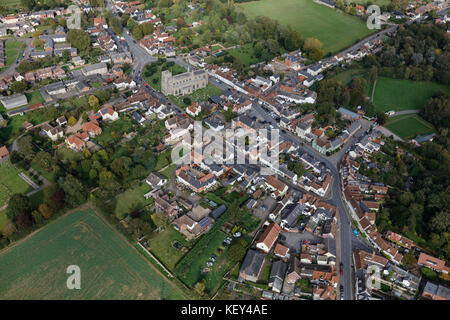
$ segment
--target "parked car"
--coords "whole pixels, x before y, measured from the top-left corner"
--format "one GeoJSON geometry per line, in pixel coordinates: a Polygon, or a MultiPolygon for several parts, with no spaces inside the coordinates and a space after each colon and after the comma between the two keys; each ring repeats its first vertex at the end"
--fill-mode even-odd
{"type": "Polygon", "coordinates": [[[209,267],[213,266],[213,262],[209,261],[205,264],[209,267]]]}

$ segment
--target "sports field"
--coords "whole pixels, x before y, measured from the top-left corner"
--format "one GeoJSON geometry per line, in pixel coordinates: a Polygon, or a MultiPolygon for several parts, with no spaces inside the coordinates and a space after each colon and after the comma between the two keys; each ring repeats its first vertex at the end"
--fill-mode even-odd
{"type": "Polygon", "coordinates": [[[185,298],[180,289],[166,279],[119,234],[90,208],[85,210],[71,213],[56,220],[17,244],[0,252],[0,300],[7,299],[181,299],[185,298]],[[70,264],[80,266],[81,274],[81,290],[69,290],[65,284],[69,275],[65,272],[70,264]]]}
{"type": "Polygon", "coordinates": [[[295,29],[301,32],[305,39],[311,37],[317,38],[323,42],[325,52],[337,52],[349,46],[358,40],[363,38],[373,31],[368,29],[363,21],[356,17],[342,13],[338,13],[336,10],[314,2],[311,0],[260,0],[258,1],[247,2],[238,4],[245,12],[251,18],[258,16],[267,16],[278,21],[283,24],[290,25],[295,29]]]}
{"type": "Polygon", "coordinates": [[[422,108],[427,100],[437,91],[441,90],[450,93],[450,86],[443,85],[432,82],[416,82],[408,80],[396,79],[381,77],[377,78],[374,97],[374,103],[377,111],[384,111],[384,112],[392,110],[396,111],[422,108]]]}
{"type": "Polygon", "coordinates": [[[409,139],[413,138],[418,135],[425,134],[433,133],[435,131],[432,125],[426,121],[416,114],[410,114],[406,115],[403,115],[391,117],[385,127],[403,139],[409,139]]]}

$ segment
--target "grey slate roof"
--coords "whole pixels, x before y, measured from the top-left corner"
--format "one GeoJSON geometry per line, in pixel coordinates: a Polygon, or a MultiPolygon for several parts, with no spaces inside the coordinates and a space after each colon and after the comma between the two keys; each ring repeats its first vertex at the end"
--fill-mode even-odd
{"type": "Polygon", "coordinates": [[[265,254],[252,249],[250,249],[247,253],[241,267],[240,272],[244,273],[248,276],[251,276],[256,277],[258,274],[265,260],[265,254]]]}

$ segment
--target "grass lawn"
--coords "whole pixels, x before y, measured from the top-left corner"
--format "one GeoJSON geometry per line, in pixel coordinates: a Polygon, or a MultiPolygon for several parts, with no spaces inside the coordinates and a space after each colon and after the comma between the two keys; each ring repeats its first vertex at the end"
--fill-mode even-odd
{"type": "Polygon", "coordinates": [[[29,93],[26,93],[26,96],[28,101],[28,105],[31,105],[39,103],[44,102],[44,99],[42,95],[39,90],[36,90],[29,93]]]}
{"type": "Polygon", "coordinates": [[[187,105],[189,104],[184,103],[183,99],[187,97],[188,97],[192,100],[190,101],[195,101],[199,102],[208,101],[209,97],[213,96],[214,95],[220,95],[222,91],[222,90],[211,84],[209,82],[205,88],[198,89],[191,94],[186,96],[176,96],[170,95],[169,98],[175,105],[184,109],[189,106],[187,105]]]}
{"type": "Polygon", "coordinates": [[[173,228],[174,227],[170,226],[162,232],[158,233],[158,236],[154,237],[149,240],[149,244],[151,252],[172,272],[176,264],[180,259],[184,255],[180,250],[176,248],[171,244],[176,240],[186,247],[190,247],[189,242],[185,240],[184,236],[173,228]]]}
{"type": "MultiPolygon", "coordinates": [[[[143,73],[142,76],[144,80],[147,84],[153,88],[158,91],[161,91],[161,65],[156,68],[159,70],[149,77],[145,77],[143,73]]],[[[172,75],[176,75],[188,71],[183,67],[176,64],[175,65],[167,69],[172,72],[172,75]]]]}
{"type": "Polygon", "coordinates": [[[216,249],[222,246],[222,243],[226,237],[226,234],[217,228],[216,229],[212,229],[198,241],[195,245],[181,260],[177,265],[175,269],[175,272],[182,282],[186,284],[187,286],[192,287],[205,276],[206,282],[206,291],[213,293],[218,287],[222,281],[223,275],[229,270],[231,262],[224,256],[226,250],[221,254],[216,253],[216,249]],[[207,267],[206,264],[210,257],[214,252],[218,257],[211,269],[212,270],[205,275],[207,276],[202,275],[202,269],[207,267]]]}
{"type": "Polygon", "coordinates": [[[128,214],[132,211],[141,209],[152,202],[152,198],[146,200],[143,195],[147,193],[152,189],[147,183],[143,183],[138,186],[134,188],[128,190],[121,194],[117,198],[117,205],[115,211],[116,216],[120,219],[124,218],[128,214]]]}
{"type": "Polygon", "coordinates": [[[18,55],[24,45],[24,43],[20,41],[12,41],[8,40],[10,41],[5,41],[6,64],[7,65],[3,68],[5,69],[12,65],[16,60],[17,62],[18,55]]]}
{"type": "Polygon", "coordinates": [[[364,77],[365,73],[364,69],[350,69],[341,72],[334,76],[333,79],[336,79],[346,86],[351,82],[353,78],[357,77],[358,78],[364,77]]]}
{"type": "Polygon", "coordinates": [[[0,5],[8,7],[22,7],[21,0],[1,0],[0,3],[0,5]]]}
{"type": "Polygon", "coordinates": [[[266,284],[270,281],[269,280],[272,264],[268,262],[267,262],[263,269],[263,271],[260,278],[259,282],[266,284]]]}
{"type": "Polygon", "coordinates": [[[5,210],[0,211],[0,231],[3,230],[3,229],[10,220],[9,219],[7,216],[6,212],[6,208],[5,210]]]}
{"type": "Polygon", "coordinates": [[[170,181],[172,177],[174,170],[175,172],[176,166],[174,163],[173,165],[171,165],[160,172],[163,175],[170,181]]]}
{"type": "Polygon", "coordinates": [[[82,152],[76,152],[64,146],[60,148],[59,148],[56,153],[59,158],[62,161],[78,161],[84,158],[84,156],[82,152]]]}
{"type": "Polygon", "coordinates": [[[392,110],[396,111],[422,108],[427,100],[437,91],[441,90],[446,92],[450,92],[450,86],[443,85],[431,82],[416,82],[408,80],[394,79],[382,77],[378,77],[376,84],[374,98],[374,103],[377,111],[384,111],[384,112],[392,110]]]}
{"type": "Polygon", "coordinates": [[[261,0],[238,4],[250,18],[258,16],[267,16],[278,21],[283,24],[290,25],[295,29],[301,32],[305,39],[311,37],[317,38],[323,43],[325,52],[337,52],[342,49],[349,46],[358,40],[363,38],[374,31],[368,29],[363,21],[356,17],[348,15],[344,13],[339,13],[333,9],[316,3],[311,0],[261,0]]]}
{"type": "Polygon", "coordinates": [[[245,67],[249,67],[251,65],[259,62],[255,55],[254,47],[250,44],[248,45],[242,46],[238,48],[233,49],[226,51],[232,56],[240,59],[245,67]]]}
{"type": "Polygon", "coordinates": [[[429,123],[416,114],[410,114],[406,115],[403,115],[391,117],[385,127],[403,139],[409,139],[413,138],[417,135],[422,134],[427,134],[435,132],[433,126],[429,123]]]}
{"type": "Polygon", "coordinates": [[[179,288],[165,278],[120,235],[91,209],[72,213],[58,219],[41,229],[30,237],[0,252],[0,299],[159,299],[181,299],[185,298],[179,288]],[[66,271],[69,265],[78,265],[81,271],[81,290],[67,290],[66,282],[69,276],[66,271]]]}
{"type": "Polygon", "coordinates": [[[157,158],[157,163],[155,169],[157,172],[171,163],[171,149],[169,149],[159,154],[157,158]]]}
{"type": "Polygon", "coordinates": [[[21,171],[14,166],[8,161],[4,161],[0,163],[0,177],[2,177],[0,183],[0,207],[6,204],[9,200],[10,196],[16,193],[26,193],[33,190],[19,175],[21,171]]]}
{"type": "Polygon", "coordinates": [[[12,143],[12,141],[20,135],[22,126],[25,121],[28,121],[35,125],[44,121],[47,117],[38,110],[37,110],[32,112],[26,113],[22,116],[18,115],[10,118],[7,126],[1,129],[4,133],[5,136],[9,137],[8,143],[12,143]]]}

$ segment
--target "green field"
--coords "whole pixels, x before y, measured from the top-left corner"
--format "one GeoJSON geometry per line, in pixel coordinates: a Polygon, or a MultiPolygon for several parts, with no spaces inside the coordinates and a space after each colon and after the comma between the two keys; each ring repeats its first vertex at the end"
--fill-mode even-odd
{"type": "Polygon", "coordinates": [[[11,7],[22,7],[21,0],[0,0],[0,6],[11,7]]]}
{"type": "Polygon", "coordinates": [[[116,216],[120,219],[124,218],[128,214],[134,210],[139,210],[143,208],[147,205],[151,203],[152,197],[146,200],[143,195],[147,193],[152,189],[147,183],[142,183],[142,184],[134,188],[128,190],[121,194],[117,198],[117,205],[115,211],[116,216]]]}
{"type": "Polygon", "coordinates": [[[244,66],[244,67],[248,67],[251,65],[259,62],[259,60],[255,55],[254,47],[251,45],[247,45],[236,48],[227,51],[230,55],[241,60],[244,66]]]}
{"type": "Polygon", "coordinates": [[[11,195],[17,193],[26,193],[33,190],[18,174],[22,171],[13,166],[9,161],[4,161],[0,163],[0,177],[2,177],[0,183],[0,208],[7,203],[11,195]]]}
{"type": "Polygon", "coordinates": [[[175,230],[172,226],[170,226],[156,236],[149,240],[150,251],[172,272],[176,264],[184,254],[181,251],[175,248],[172,244],[175,240],[179,242],[186,247],[190,247],[189,242],[185,240],[184,236],[179,232],[175,230]]]}
{"type": "Polygon", "coordinates": [[[88,210],[72,213],[58,219],[24,240],[0,252],[0,299],[181,299],[185,298],[180,289],[166,279],[120,235],[109,225],[92,211],[88,210]],[[69,275],[65,272],[70,265],[76,265],[80,267],[81,273],[81,290],[69,290],[65,284],[69,275]]]}
{"type": "Polygon", "coordinates": [[[356,17],[348,15],[344,13],[340,13],[333,9],[316,3],[311,0],[262,0],[238,4],[250,18],[258,16],[267,16],[278,21],[283,24],[290,25],[295,29],[301,32],[305,39],[311,37],[317,38],[323,42],[325,52],[337,52],[370,34],[373,31],[368,29],[363,21],[356,17]]]}
{"type": "Polygon", "coordinates": [[[392,79],[390,78],[380,77],[377,79],[374,97],[374,103],[377,111],[384,111],[384,112],[392,110],[396,111],[422,108],[427,100],[437,91],[441,90],[450,93],[450,86],[443,85],[431,82],[416,82],[408,80],[392,79]]]}
{"type": "Polygon", "coordinates": [[[385,127],[403,139],[409,139],[413,138],[418,135],[422,134],[426,134],[433,133],[434,129],[432,125],[420,117],[416,114],[409,114],[407,115],[403,115],[391,117],[385,127]]]}

